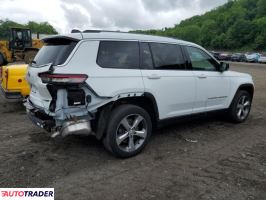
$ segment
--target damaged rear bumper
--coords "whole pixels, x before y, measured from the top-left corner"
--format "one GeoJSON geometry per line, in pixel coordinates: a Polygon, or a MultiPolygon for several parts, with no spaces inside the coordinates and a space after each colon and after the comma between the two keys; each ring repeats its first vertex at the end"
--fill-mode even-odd
{"type": "Polygon", "coordinates": [[[49,132],[52,132],[52,129],[56,126],[55,121],[52,117],[48,115],[43,111],[40,109],[36,107],[31,103],[29,99],[27,99],[24,103],[25,108],[26,106],[27,115],[32,122],[37,126],[43,129],[44,129],[49,132]]]}
{"type": "Polygon", "coordinates": [[[90,120],[84,119],[74,119],[65,121],[59,124],[56,121],[53,117],[48,115],[42,110],[38,108],[31,103],[29,99],[28,99],[24,102],[24,106],[25,106],[27,111],[27,115],[32,122],[37,126],[51,133],[52,133],[52,137],[60,136],[64,137],[70,135],[89,135],[93,134],[92,132],[90,120]]]}

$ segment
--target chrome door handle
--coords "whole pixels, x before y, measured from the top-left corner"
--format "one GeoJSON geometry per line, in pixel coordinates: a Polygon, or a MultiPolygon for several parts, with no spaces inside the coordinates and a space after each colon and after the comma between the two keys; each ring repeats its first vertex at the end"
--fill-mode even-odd
{"type": "Polygon", "coordinates": [[[208,77],[206,75],[202,74],[197,76],[199,77],[197,78],[202,79],[206,79],[208,77]]]}
{"type": "Polygon", "coordinates": [[[148,78],[149,79],[160,79],[161,77],[160,76],[156,74],[151,74],[153,75],[149,75],[148,78]]]}

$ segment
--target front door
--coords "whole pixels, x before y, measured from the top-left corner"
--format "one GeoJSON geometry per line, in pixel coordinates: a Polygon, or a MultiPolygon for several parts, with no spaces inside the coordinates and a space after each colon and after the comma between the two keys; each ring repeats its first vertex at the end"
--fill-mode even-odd
{"type": "Polygon", "coordinates": [[[187,46],[186,49],[191,62],[191,69],[195,76],[196,80],[196,98],[193,110],[194,113],[204,112],[206,111],[217,110],[225,108],[226,104],[228,101],[230,89],[230,80],[228,76],[227,77],[227,72],[223,72],[223,73],[219,71],[219,63],[213,59],[213,58],[200,48],[187,46]]]}

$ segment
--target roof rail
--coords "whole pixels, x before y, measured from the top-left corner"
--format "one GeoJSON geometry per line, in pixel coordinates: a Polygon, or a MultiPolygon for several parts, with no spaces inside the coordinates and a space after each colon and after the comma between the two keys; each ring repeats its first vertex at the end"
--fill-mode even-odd
{"type": "Polygon", "coordinates": [[[90,29],[92,30],[84,30],[83,33],[96,33],[105,32],[118,33],[129,33],[127,32],[123,32],[118,30],[118,31],[104,30],[96,30],[90,29]]]}
{"type": "Polygon", "coordinates": [[[73,29],[72,28],[71,33],[81,33],[81,31],[77,29],[73,29]]]}

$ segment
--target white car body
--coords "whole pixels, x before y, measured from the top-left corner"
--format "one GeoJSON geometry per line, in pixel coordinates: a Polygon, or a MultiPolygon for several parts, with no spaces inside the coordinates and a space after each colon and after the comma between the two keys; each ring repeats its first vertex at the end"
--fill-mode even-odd
{"type": "Polygon", "coordinates": [[[266,63],[266,56],[260,56],[259,60],[257,61],[260,63],[266,63]]]}
{"type": "MultiPolygon", "coordinates": [[[[197,57],[204,54],[216,67],[221,64],[214,58],[203,48],[193,43],[162,37],[144,35],[121,33],[100,32],[98,33],[75,33],[63,36],[54,36],[59,40],[63,38],[70,40],[75,40],[77,44],[63,63],[54,67],[49,63],[36,67],[34,63],[28,67],[27,79],[31,86],[31,92],[26,105],[28,112],[33,114],[40,111],[56,123],[48,129],[66,136],[70,132],[64,133],[61,127],[65,127],[67,122],[75,123],[75,118],[82,119],[86,119],[88,123],[92,120],[103,107],[113,102],[119,101],[146,97],[152,99],[154,109],[157,114],[157,121],[181,116],[218,110],[228,109],[236,93],[240,87],[253,87],[252,77],[247,74],[230,71],[221,71],[217,70],[213,71],[188,69],[189,61],[188,55],[181,55],[186,62],[186,69],[181,70],[147,69],[140,68],[134,69],[103,68],[97,64],[97,60],[100,42],[107,41],[122,41],[152,44],[166,44],[177,45],[183,52],[186,47],[191,47],[191,51],[195,50],[195,58],[197,63],[197,57]],[[69,106],[67,102],[67,97],[68,91],[64,88],[59,88],[55,94],[55,99],[47,87],[48,84],[42,81],[39,74],[51,71],[54,74],[84,74],[88,76],[85,83],[81,87],[85,94],[87,101],[86,105],[73,106],[69,106]],[[51,110],[51,103],[55,108],[51,110]]],[[[47,128],[46,120],[34,116],[32,119],[34,123],[43,128],[47,128]]],[[[47,42],[54,37],[43,40],[47,42]]]]}

